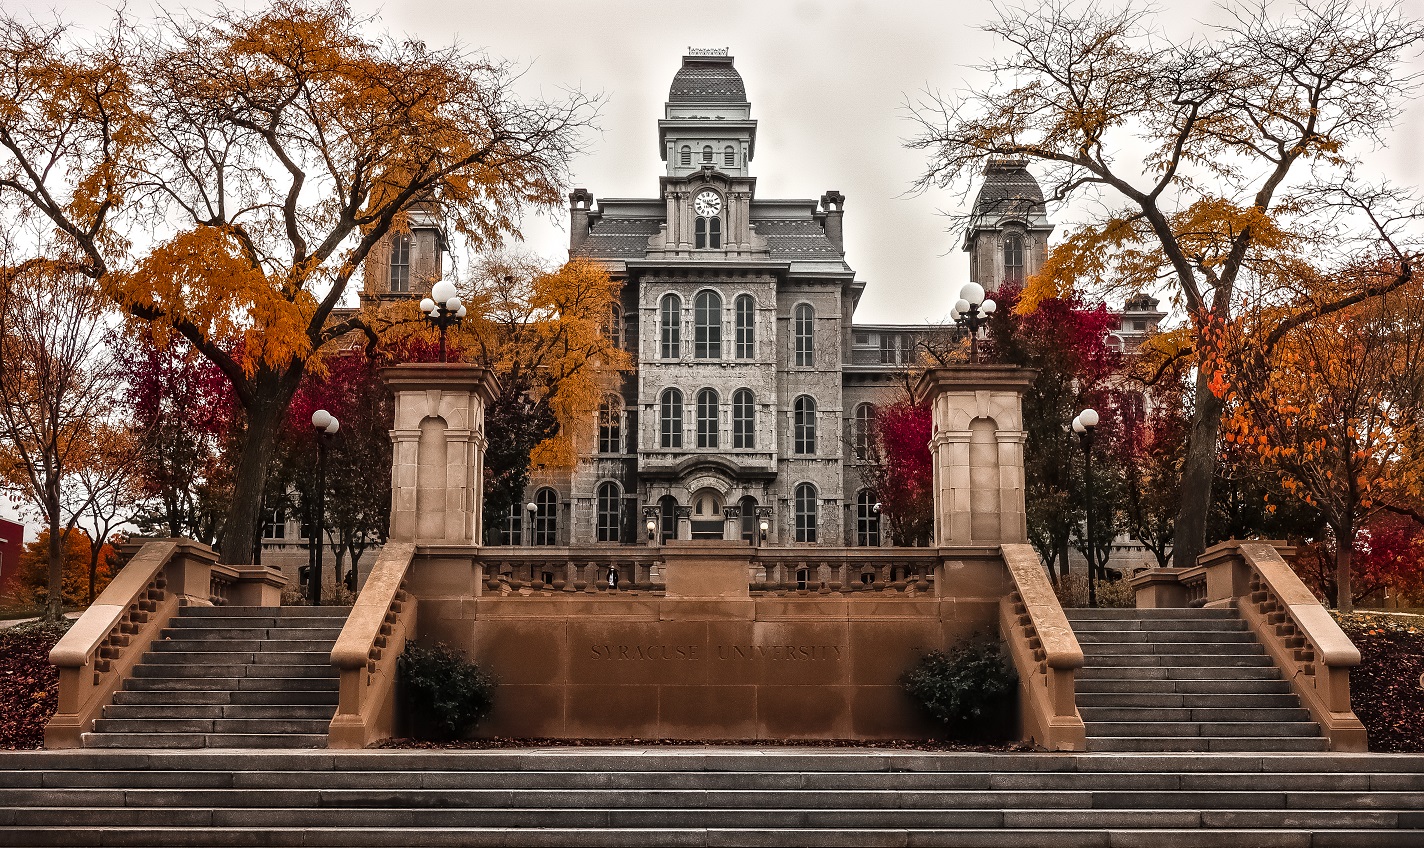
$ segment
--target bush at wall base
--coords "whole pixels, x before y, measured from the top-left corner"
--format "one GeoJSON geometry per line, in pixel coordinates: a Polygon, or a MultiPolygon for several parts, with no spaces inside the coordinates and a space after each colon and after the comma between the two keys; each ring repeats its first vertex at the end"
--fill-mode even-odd
{"type": "Polygon", "coordinates": [[[998,642],[993,640],[963,641],[949,651],[933,651],[923,657],[917,666],[905,674],[902,681],[905,689],[932,716],[944,725],[950,738],[970,742],[996,742],[1012,738],[1018,691],[1016,673],[1002,656],[998,642]]]}
{"type": "Polygon", "coordinates": [[[451,740],[464,736],[491,710],[496,683],[493,677],[465,657],[461,652],[439,643],[427,648],[414,641],[408,641],[398,663],[400,687],[409,732],[418,739],[451,740]]]}

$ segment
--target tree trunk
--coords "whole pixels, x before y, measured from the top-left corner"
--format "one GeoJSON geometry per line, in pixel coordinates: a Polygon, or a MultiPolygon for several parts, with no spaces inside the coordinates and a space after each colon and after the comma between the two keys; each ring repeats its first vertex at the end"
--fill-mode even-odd
{"type": "Polygon", "coordinates": [[[87,605],[92,606],[95,600],[96,589],[97,566],[102,547],[102,541],[96,544],[91,542],[91,549],[88,573],[87,605]]]}
{"type": "Polygon", "coordinates": [[[60,509],[56,496],[49,505],[48,568],[48,594],[44,618],[48,623],[61,621],[63,601],[63,565],[62,544],[63,538],[60,531],[60,509]]]}
{"type": "Polygon", "coordinates": [[[222,563],[236,565],[252,564],[254,560],[254,539],[258,537],[259,514],[270,462],[278,435],[293,393],[285,384],[296,380],[278,379],[277,375],[265,374],[254,381],[256,402],[246,410],[246,431],[242,453],[236,471],[232,498],[223,526],[219,551],[222,563]]]}
{"type": "Polygon", "coordinates": [[[1217,446],[1223,409],[1222,403],[1210,389],[1210,377],[1206,369],[1199,369],[1195,389],[1195,409],[1190,428],[1187,454],[1183,469],[1180,495],[1181,499],[1174,532],[1173,563],[1176,568],[1192,568],[1206,547],[1206,524],[1212,501],[1212,489],[1217,460],[1217,446]]]}
{"type": "Polygon", "coordinates": [[[1343,613],[1353,613],[1352,576],[1352,567],[1354,532],[1354,523],[1347,518],[1342,527],[1336,529],[1336,609],[1343,613]]]}

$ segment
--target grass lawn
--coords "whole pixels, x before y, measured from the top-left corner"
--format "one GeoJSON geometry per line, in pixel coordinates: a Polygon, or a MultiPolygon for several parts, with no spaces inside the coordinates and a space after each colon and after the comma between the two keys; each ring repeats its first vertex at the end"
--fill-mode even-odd
{"type": "Polygon", "coordinates": [[[1361,652],[1362,664],[1351,672],[1352,707],[1368,731],[1370,751],[1382,752],[1424,752],[1424,664],[1424,616],[1410,613],[1362,611],[1349,615],[1335,615],[1341,626],[1361,652]]]}

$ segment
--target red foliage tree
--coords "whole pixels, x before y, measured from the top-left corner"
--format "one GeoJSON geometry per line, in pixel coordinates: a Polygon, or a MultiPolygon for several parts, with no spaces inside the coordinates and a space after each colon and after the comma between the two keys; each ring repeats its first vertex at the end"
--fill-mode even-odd
{"type": "Polygon", "coordinates": [[[903,400],[881,408],[878,413],[873,447],[862,470],[863,479],[877,494],[894,546],[928,545],[933,529],[933,476],[929,443],[932,432],[932,415],[928,408],[903,400]]]}

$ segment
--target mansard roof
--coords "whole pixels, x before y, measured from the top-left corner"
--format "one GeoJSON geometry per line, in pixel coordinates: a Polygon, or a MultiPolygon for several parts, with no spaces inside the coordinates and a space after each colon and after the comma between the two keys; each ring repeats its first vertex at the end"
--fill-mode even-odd
{"type": "MultiPolygon", "coordinates": [[[[770,261],[828,261],[843,262],[843,255],[828,238],[820,221],[810,217],[790,217],[800,207],[815,209],[815,201],[753,201],[752,224],[758,234],[766,238],[770,261]]],[[[652,200],[630,201],[604,200],[602,213],[593,217],[588,235],[575,251],[575,255],[604,259],[641,259],[647,251],[650,237],[657,233],[664,217],[618,215],[617,207],[625,204],[645,207],[657,202],[652,200]]]]}
{"type": "Polygon", "coordinates": [[[1026,161],[1021,159],[994,160],[985,167],[984,182],[976,198],[973,212],[977,225],[984,224],[992,225],[1002,219],[1017,219],[1027,221],[1046,219],[1046,206],[1040,186],[1028,170],[1026,161]]]}
{"type": "Polygon", "coordinates": [[[691,55],[683,57],[683,64],[674,77],[670,86],[668,104],[702,103],[742,104],[748,102],[742,78],[733,65],[732,57],[725,55],[691,55]]]}

